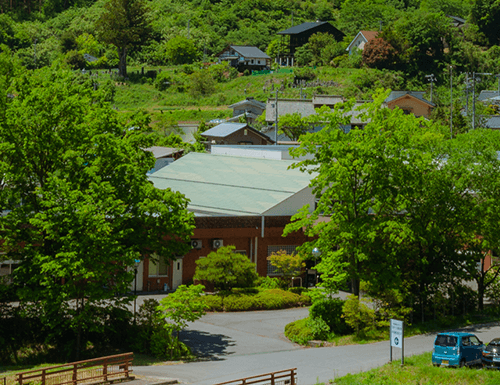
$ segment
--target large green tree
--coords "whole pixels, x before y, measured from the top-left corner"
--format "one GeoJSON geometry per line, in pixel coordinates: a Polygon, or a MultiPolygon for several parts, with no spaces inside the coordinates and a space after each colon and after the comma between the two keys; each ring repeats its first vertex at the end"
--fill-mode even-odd
{"type": "Polygon", "coordinates": [[[102,332],[110,312],[131,299],[117,295],[128,291],[133,278],[133,262],[152,250],[167,259],[184,252],[193,227],[192,217],[187,212],[187,201],[180,193],[155,189],[147,180],[146,172],[155,165],[151,155],[141,149],[151,145],[145,121],[134,130],[128,130],[119,117],[104,100],[101,91],[94,91],[92,84],[70,72],[59,68],[44,68],[10,80],[8,88],[2,89],[2,103],[0,107],[1,178],[2,182],[1,209],[8,213],[0,218],[4,251],[8,259],[21,261],[14,273],[14,280],[21,303],[40,309],[40,318],[46,327],[49,340],[65,351],[74,353],[77,358],[90,332],[102,332]]]}
{"type": "MultiPolygon", "coordinates": [[[[355,295],[359,295],[359,284],[362,279],[376,286],[378,282],[388,287],[401,282],[409,260],[401,251],[401,245],[410,245],[422,236],[404,214],[410,212],[419,197],[412,198],[419,191],[410,189],[426,179],[419,174],[419,170],[435,170],[439,167],[434,161],[435,154],[434,150],[444,140],[436,125],[403,113],[400,109],[392,110],[380,107],[387,94],[377,94],[373,103],[364,105],[362,118],[368,122],[363,130],[355,130],[345,133],[340,127],[349,123],[353,104],[337,105],[333,112],[324,108],[316,118],[327,124],[319,133],[302,135],[300,148],[293,151],[294,155],[313,154],[313,159],[299,162],[295,165],[307,172],[315,171],[319,174],[312,179],[311,185],[318,200],[317,207],[310,216],[306,207],[296,215],[293,222],[286,228],[286,233],[303,227],[307,235],[317,238],[313,243],[322,250],[321,261],[317,268],[322,274],[324,283],[335,288],[350,280],[355,295]],[[317,221],[321,216],[327,216],[329,221],[317,221]]],[[[432,227],[423,231],[433,231],[432,227]]],[[[443,232],[451,230],[447,227],[443,232]]]]}
{"type": "Polygon", "coordinates": [[[117,49],[119,58],[119,74],[125,78],[127,75],[127,56],[129,51],[144,44],[149,38],[151,31],[150,23],[147,16],[147,6],[145,0],[109,0],[104,7],[105,9],[96,24],[100,40],[106,43],[114,45],[117,49]]]}

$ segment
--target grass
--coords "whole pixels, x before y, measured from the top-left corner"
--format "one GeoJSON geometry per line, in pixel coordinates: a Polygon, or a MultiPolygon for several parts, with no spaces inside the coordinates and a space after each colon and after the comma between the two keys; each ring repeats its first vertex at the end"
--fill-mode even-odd
{"type": "Polygon", "coordinates": [[[343,377],[331,380],[329,384],[350,385],[364,384],[377,385],[405,385],[407,384],[416,385],[495,385],[500,384],[500,371],[487,370],[476,368],[456,368],[434,367],[431,362],[432,353],[426,353],[419,355],[405,358],[405,364],[402,368],[399,361],[397,360],[378,368],[365,372],[357,374],[349,374],[343,377]]]}

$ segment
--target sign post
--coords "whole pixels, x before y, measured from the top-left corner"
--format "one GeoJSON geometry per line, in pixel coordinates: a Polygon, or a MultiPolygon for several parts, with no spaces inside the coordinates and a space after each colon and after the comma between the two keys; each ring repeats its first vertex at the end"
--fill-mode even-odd
{"type": "Polygon", "coordinates": [[[401,358],[401,366],[405,365],[404,364],[404,322],[399,320],[391,319],[390,322],[390,360],[392,363],[392,348],[394,347],[402,349],[401,358]]]}

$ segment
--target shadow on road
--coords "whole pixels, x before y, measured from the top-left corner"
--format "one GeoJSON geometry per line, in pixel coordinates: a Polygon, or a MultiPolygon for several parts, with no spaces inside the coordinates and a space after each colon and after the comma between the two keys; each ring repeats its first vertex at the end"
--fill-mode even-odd
{"type": "Polygon", "coordinates": [[[233,352],[226,352],[227,348],[236,345],[235,341],[231,340],[229,336],[218,334],[212,334],[205,332],[193,330],[185,330],[180,333],[180,340],[190,347],[194,355],[211,360],[224,360],[224,357],[235,353],[233,352]]]}

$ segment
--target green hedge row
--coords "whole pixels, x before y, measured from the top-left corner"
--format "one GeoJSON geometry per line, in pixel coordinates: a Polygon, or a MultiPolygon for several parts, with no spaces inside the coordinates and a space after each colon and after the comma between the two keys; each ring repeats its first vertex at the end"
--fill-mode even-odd
{"type": "Polygon", "coordinates": [[[207,311],[236,311],[259,310],[271,310],[303,306],[307,306],[311,304],[311,298],[306,294],[297,294],[292,292],[279,289],[270,289],[252,293],[233,293],[223,297],[219,295],[208,295],[203,298],[208,307],[207,311]]]}

